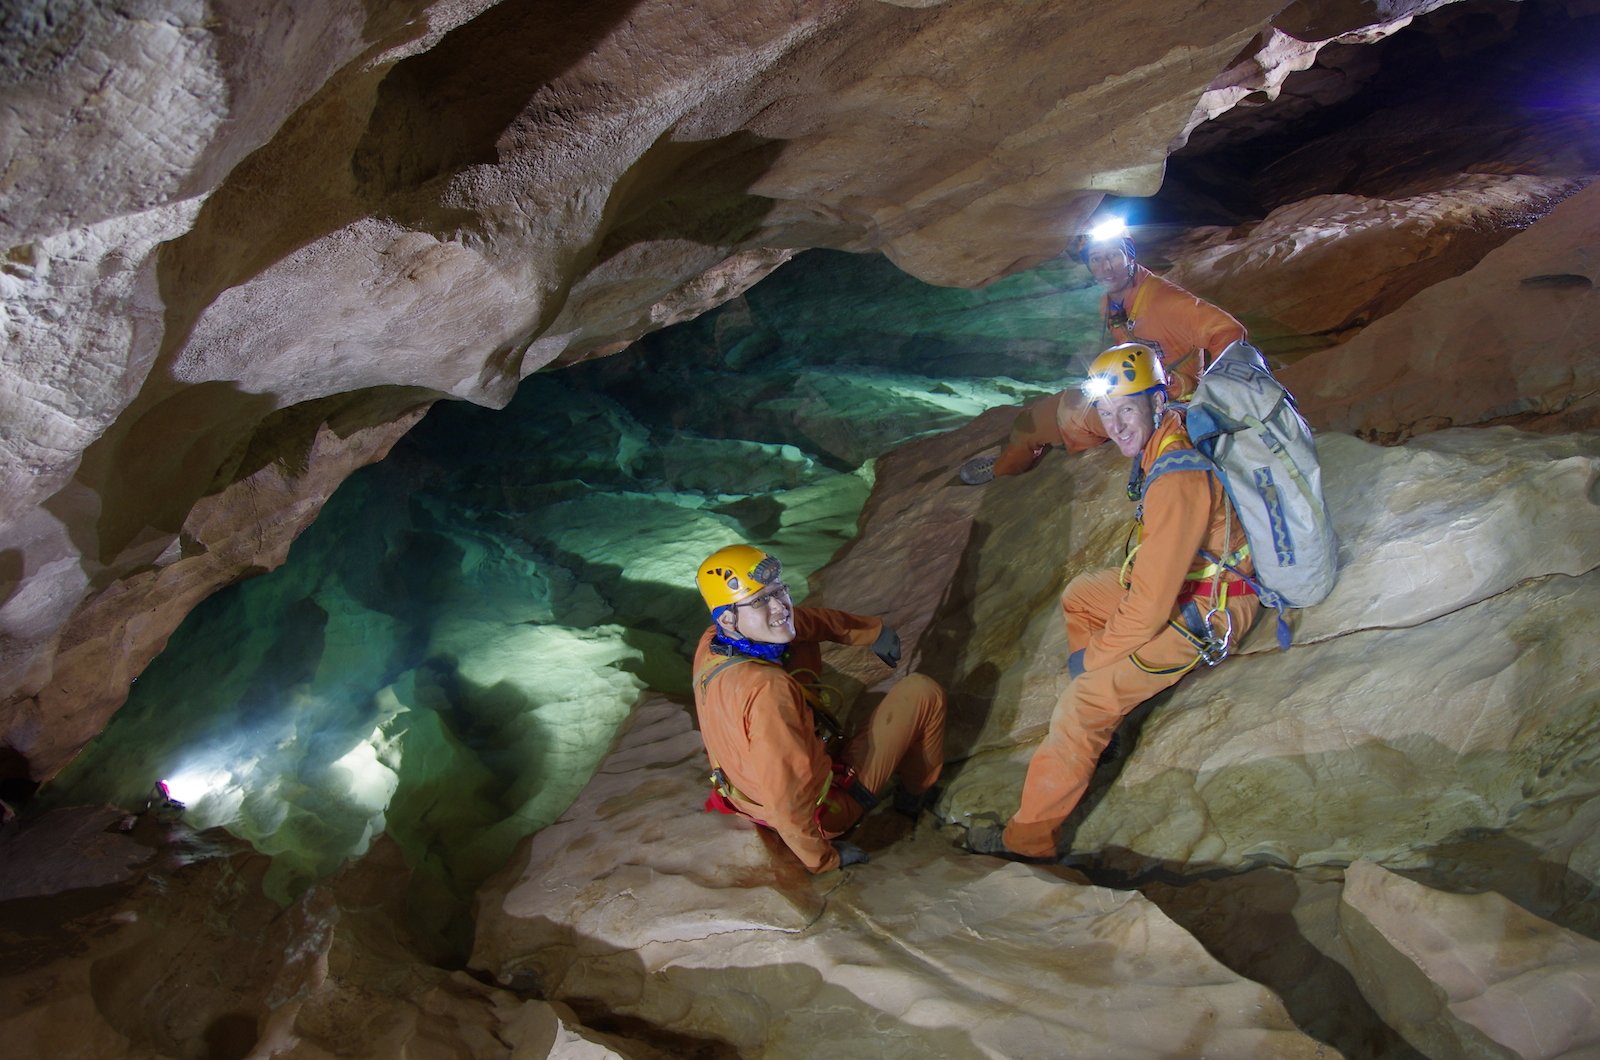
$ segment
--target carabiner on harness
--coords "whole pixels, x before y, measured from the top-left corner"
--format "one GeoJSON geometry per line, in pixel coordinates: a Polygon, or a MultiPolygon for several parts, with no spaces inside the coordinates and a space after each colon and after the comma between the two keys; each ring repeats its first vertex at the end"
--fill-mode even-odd
{"type": "Polygon", "coordinates": [[[1217,607],[1204,614],[1203,621],[1207,636],[1203,639],[1196,639],[1196,645],[1200,658],[1209,668],[1218,665],[1229,656],[1233,631],[1233,621],[1231,613],[1224,607],[1217,607]],[[1225,626],[1219,639],[1215,634],[1213,617],[1221,614],[1225,626]]]}

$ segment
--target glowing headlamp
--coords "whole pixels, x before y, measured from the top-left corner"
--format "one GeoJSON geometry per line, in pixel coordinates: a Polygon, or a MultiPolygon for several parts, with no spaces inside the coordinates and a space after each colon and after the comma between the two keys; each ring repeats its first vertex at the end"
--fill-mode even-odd
{"type": "Polygon", "coordinates": [[[1124,219],[1119,216],[1112,216],[1094,226],[1089,230],[1088,236],[1090,244],[1095,244],[1117,240],[1128,236],[1128,227],[1124,219]]]}
{"type": "Polygon", "coordinates": [[[1096,401],[1106,396],[1113,388],[1115,384],[1113,377],[1106,375],[1089,376],[1080,388],[1090,402],[1096,401]]]}

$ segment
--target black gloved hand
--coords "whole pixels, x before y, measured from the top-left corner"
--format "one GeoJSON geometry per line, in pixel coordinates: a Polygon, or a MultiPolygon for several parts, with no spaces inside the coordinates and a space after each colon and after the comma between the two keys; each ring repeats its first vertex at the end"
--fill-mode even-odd
{"type": "Polygon", "coordinates": [[[1085,671],[1084,662],[1084,655],[1085,649],[1080,649],[1068,655],[1067,668],[1071,677],[1075,678],[1082,675],[1085,671]]]}
{"type": "Polygon", "coordinates": [[[880,659],[886,665],[892,668],[896,667],[900,661],[902,652],[900,640],[897,633],[885,623],[871,649],[880,659]]]}
{"type": "Polygon", "coordinates": [[[848,842],[841,840],[833,840],[832,845],[839,854],[841,868],[857,864],[867,863],[870,859],[868,854],[860,848],[848,842]]]}

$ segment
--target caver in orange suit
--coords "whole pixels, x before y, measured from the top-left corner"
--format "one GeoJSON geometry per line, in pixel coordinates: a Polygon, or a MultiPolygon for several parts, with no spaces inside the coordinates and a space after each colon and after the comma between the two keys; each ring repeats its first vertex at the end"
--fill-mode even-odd
{"type": "MultiPolygon", "coordinates": [[[[1210,358],[1246,336],[1245,327],[1229,314],[1135,264],[1136,285],[1122,303],[1126,315],[1114,312],[1109,296],[1102,297],[1101,311],[1113,343],[1140,342],[1156,349],[1171,380],[1171,392],[1176,400],[1188,399],[1210,358]]],[[[996,476],[1020,474],[1030,469],[1051,445],[1062,444],[1070,453],[1088,449],[1107,440],[1097,415],[1076,388],[1029,402],[1014,422],[1010,436],[993,469],[996,476]]]]}
{"type": "MultiPolygon", "coordinates": [[[[1212,607],[1213,581],[1188,579],[1209,566],[1198,554],[1202,548],[1214,556],[1226,556],[1243,544],[1244,535],[1215,476],[1202,471],[1173,471],[1152,481],[1143,501],[1143,540],[1134,558],[1127,589],[1116,569],[1075,577],[1062,596],[1070,651],[1083,650],[1083,673],[1071,681],[1054,710],[1047,736],[1030,761],[1019,809],[1002,834],[1005,848],[1028,857],[1054,857],[1060,826],[1081,799],[1100,756],[1121,720],[1137,705],[1178,681],[1197,660],[1196,645],[1171,625],[1185,599],[1193,597],[1201,614],[1212,607]]],[[[1141,452],[1141,466],[1148,468],[1159,454],[1190,446],[1179,415],[1169,409],[1141,452]]],[[[1246,586],[1224,573],[1234,637],[1242,637],[1255,620],[1259,604],[1246,586]]],[[[1254,568],[1245,562],[1239,568],[1249,574],[1254,568]]]]}
{"type": "MultiPolygon", "coordinates": [[[[825,872],[839,866],[839,856],[830,841],[852,827],[865,812],[855,798],[833,787],[832,763],[820,737],[801,682],[814,686],[821,669],[820,641],[870,647],[882,629],[882,620],[830,609],[795,607],[795,637],[781,665],[745,657],[736,663],[710,650],[715,630],[709,628],[699,643],[694,659],[695,695],[701,733],[712,765],[722,769],[732,788],[730,801],[742,813],[774,830],[811,873],[825,872]]],[[[902,787],[910,793],[923,793],[939,778],[943,761],[945,697],[941,686],[922,674],[911,674],[893,686],[840,755],[874,798],[883,794],[897,769],[902,787]]]]}

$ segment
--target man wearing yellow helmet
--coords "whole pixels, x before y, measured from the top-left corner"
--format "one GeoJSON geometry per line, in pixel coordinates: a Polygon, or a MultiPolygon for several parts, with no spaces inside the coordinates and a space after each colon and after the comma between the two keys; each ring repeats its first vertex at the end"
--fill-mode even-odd
{"type": "Polygon", "coordinates": [[[694,656],[694,695],[701,734],[712,768],[712,789],[706,808],[741,814],[776,832],[810,872],[816,873],[867,860],[865,853],[838,838],[873,807],[898,774],[895,807],[915,817],[943,768],[945,697],[941,686],[924,675],[910,674],[893,686],[847,745],[832,755],[817,725],[835,725],[824,704],[832,690],[821,683],[821,641],[868,647],[889,667],[899,664],[901,648],[897,635],[881,619],[792,604],[777,558],[745,543],[714,551],[697,569],[697,585],[711,613],[712,624],[702,637],[694,656]]]}
{"type": "Polygon", "coordinates": [[[1179,459],[1192,447],[1177,411],[1166,408],[1168,378],[1153,348],[1128,342],[1107,349],[1094,362],[1082,391],[1108,438],[1134,462],[1128,493],[1137,503],[1138,541],[1121,568],[1080,575],[1069,584],[1061,598],[1068,634],[1070,682],[1053,711],[1047,735],[1030,760],[1018,811],[1002,829],[998,820],[971,826],[966,843],[973,851],[1030,859],[1054,859],[1061,825],[1082,798],[1100,756],[1123,717],[1147,698],[1175,683],[1202,659],[1212,666],[1224,659],[1232,640],[1245,634],[1255,620],[1259,603],[1242,575],[1253,574],[1244,532],[1220,483],[1198,460],[1179,459]],[[1174,470],[1145,477],[1159,456],[1174,470]]]}
{"type": "MultiPolygon", "coordinates": [[[[1246,329],[1231,315],[1150,272],[1135,261],[1135,247],[1125,225],[1116,218],[1081,237],[1075,250],[1103,291],[1101,307],[1105,333],[1111,343],[1138,342],[1155,350],[1171,381],[1171,392],[1176,399],[1187,400],[1208,362],[1234,342],[1246,339],[1246,329]]],[[[979,485],[995,477],[1021,474],[1031,469],[1051,445],[1062,444],[1072,453],[1094,447],[1106,440],[1100,421],[1076,388],[1030,402],[1014,421],[1009,438],[999,455],[974,457],[961,467],[960,478],[969,485],[979,485]]]]}

